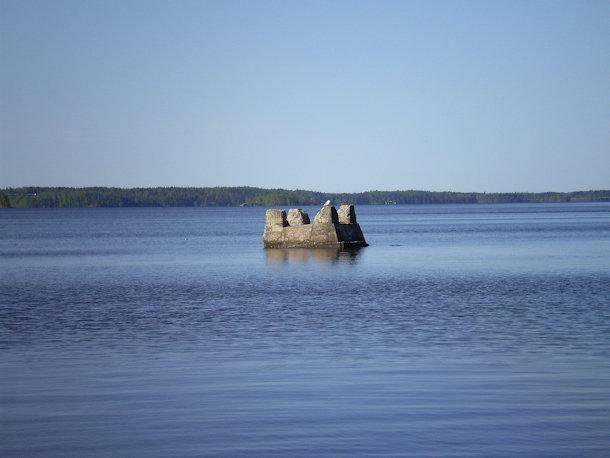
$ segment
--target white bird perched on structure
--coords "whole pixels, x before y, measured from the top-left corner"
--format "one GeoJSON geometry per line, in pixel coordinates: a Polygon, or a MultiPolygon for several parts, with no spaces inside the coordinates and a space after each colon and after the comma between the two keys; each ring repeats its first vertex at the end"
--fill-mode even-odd
{"type": "Polygon", "coordinates": [[[329,201],[328,199],[324,204],[323,206],[329,206],[331,203],[330,199],[329,201]]]}

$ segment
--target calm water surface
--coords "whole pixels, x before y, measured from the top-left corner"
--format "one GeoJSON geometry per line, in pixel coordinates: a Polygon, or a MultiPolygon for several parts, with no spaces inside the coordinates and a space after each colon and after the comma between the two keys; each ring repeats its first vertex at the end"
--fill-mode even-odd
{"type": "Polygon", "coordinates": [[[358,207],[359,221],[371,246],[356,252],[338,253],[333,250],[262,250],[263,209],[118,209],[0,210],[0,456],[334,456],[608,456],[610,452],[610,203],[594,204],[408,206],[358,207]]]}

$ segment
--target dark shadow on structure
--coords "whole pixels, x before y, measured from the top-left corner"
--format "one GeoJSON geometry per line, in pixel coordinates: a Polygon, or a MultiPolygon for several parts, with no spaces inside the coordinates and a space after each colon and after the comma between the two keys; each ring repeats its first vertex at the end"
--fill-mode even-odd
{"type": "Polygon", "coordinates": [[[359,260],[362,248],[333,248],[286,248],[264,249],[266,260],[268,264],[305,264],[313,262],[323,264],[356,264],[359,260]]]}

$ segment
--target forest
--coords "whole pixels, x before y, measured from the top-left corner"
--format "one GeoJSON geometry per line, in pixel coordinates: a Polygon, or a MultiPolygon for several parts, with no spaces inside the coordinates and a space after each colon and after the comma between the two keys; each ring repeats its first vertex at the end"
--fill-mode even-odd
{"type": "Polygon", "coordinates": [[[531,193],[525,192],[503,193],[450,192],[423,191],[419,190],[387,191],[369,191],[358,193],[331,193],[303,190],[269,189],[250,187],[161,187],[139,188],[95,187],[21,187],[0,189],[0,208],[72,208],[95,207],[201,207],[256,206],[319,205],[329,199],[334,203],[346,203],[362,205],[405,204],[458,204],[523,203],[579,202],[610,202],[610,190],[595,190],[587,191],[531,193]]]}

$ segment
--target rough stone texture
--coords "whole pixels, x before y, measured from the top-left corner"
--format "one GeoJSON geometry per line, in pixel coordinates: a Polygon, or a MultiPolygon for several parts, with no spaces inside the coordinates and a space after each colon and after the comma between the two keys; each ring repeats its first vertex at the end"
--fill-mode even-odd
{"type": "Polygon", "coordinates": [[[309,223],[309,218],[306,213],[299,209],[291,209],[286,218],[286,212],[279,210],[267,210],[265,227],[263,238],[265,248],[290,248],[303,247],[307,248],[328,247],[358,247],[367,245],[360,227],[356,220],[356,215],[353,206],[347,205],[341,207],[341,218],[334,206],[325,206],[316,214],[313,224],[309,223]]]}
{"type": "Polygon", "coordinates": [[[314,223],[338,223],[338,217],[337,212],[334,206],[326,205],[321,208],[316,215],[314,219],[314,223]]]}
{"type": "Polygon", "coordinates": [[[286,212],[282,210],[276,209],[268,209],[266,212],[266,225],[273,226],[279,226],[283,227],[288,226],[287,218],[286,216],[286,212]]]}
{"type": "Polygon", "coordinates": [[[301,209],[289,209],[287,219],[289,226],[300,226],[306,224],[310,224],[310,220],[308,214],[301,209]]]}
{"type": "Polygon", "coordinates": [[[342,204],[337,212],[340,225],[341,224],[356,224],[356,218],[355,209],[354,205],[342,204]]]}

